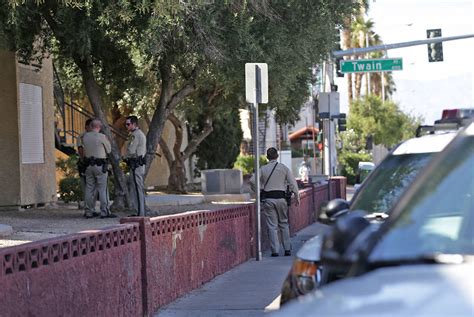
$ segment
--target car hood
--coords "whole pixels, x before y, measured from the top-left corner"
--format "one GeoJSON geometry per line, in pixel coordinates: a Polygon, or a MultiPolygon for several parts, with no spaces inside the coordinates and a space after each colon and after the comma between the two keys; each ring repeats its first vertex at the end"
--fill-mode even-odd
{"type": "Polygon", "coordinates": [[[381,268],[358,277],[345,279],[328,285],[284,307],[276,316],[336,316],[340,315],[349,316],[365,316],[369,315],[388,316],[473,316],[474,310],[474,288],[473,284],[474,266],[472,262],[463,264],[452,264],[407,265],[396,267],[381,268]]]}

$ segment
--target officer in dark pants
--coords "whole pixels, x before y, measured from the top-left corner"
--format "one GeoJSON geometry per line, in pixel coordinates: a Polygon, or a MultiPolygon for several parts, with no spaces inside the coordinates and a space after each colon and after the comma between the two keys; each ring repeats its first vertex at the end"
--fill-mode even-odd
{"type": "Polygon", "coordinates": [[[91,131],[87,132],[83,137],[84,163],[86,167],[85,173],[86,179],[85,202],[85,218],[91,218],[95,216],[95,202],[96,204],[95,192],[98,192],[100,203],[100,218],[115,218],[116,216],[110,213],[107,189],[107,177],[108,179],[107,167],[108,163],[107,156],[111,151],[111,144],[104,134],[99,133],[102,127],[102,122],[98,119],[93,119],[90,125],[91,131]]]}
{"type": "Polygon", "coordinates": [[[127,149],[124,161],[126,162],[130,169],[130,176],[128,180],[130,197],[131,199],[132,208],[136,210],[136,216],[145,216],[145,191],[144,186],[145,166],[146,144],[146,135],[138,128],[138,118],[135,116],[128,116],[125,123],[128,133],[129,131],[129,137],[127,145],[127,149]]]}
{"type": "MultiPolygon", "coordinates": [[[[286,193],[287,185],[290,192],[293,192],[296,198],[296,204],[299,205],[300,199],[299,193],[296,181],[291,171],[284,164],[277,162],[278,154],[276,149],[272,147],[267,150],[267,156],[269,163],[261,167],[260,172],[261,195],[266,198],[262,202],[262,210],[268,230],[269,237],[271,244],[271,248],[272,256],[278,256],[280,248],[279,237],[278,232],[281,231],[282,242],[285,256],[291,256],[291,247],[289,230],[287,197],[286,193]]],[[[255,191],[255,174],[250,181],[251,188],[255,191]]]]}

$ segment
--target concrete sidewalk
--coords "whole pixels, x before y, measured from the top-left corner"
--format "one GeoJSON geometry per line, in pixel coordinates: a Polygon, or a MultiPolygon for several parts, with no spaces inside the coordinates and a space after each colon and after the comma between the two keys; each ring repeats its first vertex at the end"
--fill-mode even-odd
{"type": "MultiPolygon", "coordinates": [[[[279,309],[279,297],[282,284],[292,264],[293,257],[270,257],[269,251],[264,254],[262,261],[250,260],[219,276],[201,287],[178,299],[156,312],[154,316],[165,317],[204,316],[262,316],[267,312],[279,309]]],[[[292,239],[293,254],[295,254],[302,244],[315,235],[319,233],[324,229],[325,225],[318,223],[314,223],[296,234],[292,239]]]]}

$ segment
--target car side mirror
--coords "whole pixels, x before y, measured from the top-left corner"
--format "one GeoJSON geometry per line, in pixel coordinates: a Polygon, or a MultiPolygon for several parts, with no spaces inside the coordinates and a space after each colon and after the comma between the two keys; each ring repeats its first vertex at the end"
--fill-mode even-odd
{"type": "Polygon", "coordinates": [[[324,203],[321,207],[321,214],[319,218],[320,221],[328,222],[333,222],[339,217],[347,213],[348,212],[350,207],[349,202],[343,199],[334,199],[325,204],[324,203]]]}
{"type": "Polygon", "coordinates": [[[321,263],[345,265],[354,263],[353,252],[347,252],[350,248],[356,237],[370,225],[370,222],[363,217],[367,214],[364,211],[358,210],[346,214],[343,216],[338,218],[335,223],[324,236],[321,253],[321,263]]]}

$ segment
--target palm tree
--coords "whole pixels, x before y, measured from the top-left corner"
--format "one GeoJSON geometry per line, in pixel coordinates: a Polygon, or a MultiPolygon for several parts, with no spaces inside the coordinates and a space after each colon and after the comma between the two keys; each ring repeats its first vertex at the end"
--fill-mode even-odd
{"type": "MultiPolygon", "coordinates": [[[[358,0],[359,6],[355,10],[352,16],[347,18],[343,23],[343,27],[341,31],[341,43],[342,49],[346,50],[348,49],[353,48],[352,43],[352,38],[351,34],[352,32],[351,27],[354,17],[363,16],[368,8],[368,0],[358,0]]],[[[348,86],[348,94],[349,104],[353,101],[353,85],[352,74],[348,72],[347,76],[348,86]]],[[[345,59],[351,59],[354,57],[349,56],[345,59]]]]}
{"type": "MultiPolygon", "coordinates": [[[[382,82],[385,90],[384,98],[386,99],[393,94],[396,90],[395,83],[393,79],[392,72],[378,72],[376,73],[371,73],[370,78],[370,93],[382,97],[382,82]],[[381,80],[383,75],[383,81],[381,80]]],[[[369,41],[370,45],[382,45],[383,43],[381,38],[378,34],[374,34],[370,37],[371,41],[369,41]]],[[[384,52],[379,51],[377,52],[373,52],[369,54],[370,59],[379,58],[384,58],[384,52]]]]}
{"type": "MultiPolygon", "coordinates": [[[[373,20],[365,20],[363,16],[357,16],[351,26],[351,37],[352,47],[356,48],[360,48],[367,47],[367,44],[372,45],[373,39],[375,34],[372,29],[374,25],[373,20]],[[367,42],[367,36],[369,41],[367,42]]],[[[355,94],[356,98],[360,98],[362,82],[362,77],[367,74],[361,73],[357,73],[355,76],[355,94]]],[[[368,95],[368,89],[366,93],[368,95]]],[[[357,57],[360,58],[360,56],[357,57]]]]}

